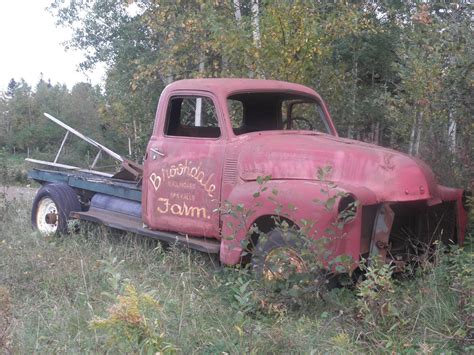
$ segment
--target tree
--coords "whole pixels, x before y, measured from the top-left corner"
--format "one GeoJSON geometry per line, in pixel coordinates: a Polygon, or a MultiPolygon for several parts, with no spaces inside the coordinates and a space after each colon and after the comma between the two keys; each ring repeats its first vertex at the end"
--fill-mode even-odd
{"type": "MultiPolygon", "coordinates": [[[[80,0],[66,2],[55,0],[51,7],[59,23],[75,30],[69,45],[87,52],[87,59],[81,66],[86,69],[104,61],[108,67],[104,101],[100,106],[100,117],[109,129],[119,132],[117,139],[129,142],[129,153],[137,159],[142,154],[152,127],[157,98],[164,86],[174,80],[197,77],[257,77],[298,82],[316,88],[331,105],[331,110],[340,132],[350,137],[394,147],[429,160],[441,156],[437,161],[464,162],[462,172],[470,171],[465,162],[472,160],[472,153],[469,149],[472,111],[472,23],[473,13],[469,5],[457,2],[429,3],[420,4],[414,1],[377,1],[329,2],[302,0],[289,1],[223,0],[212,1],[190,0],[165,1],[153,0],[118,1],[80,0]],[[139,11],[131,12],[129,7],[132,1],[139,11]]],[[[439,163],[441,172],[455,168],[439,163]]]]}
{"type": "Polygon", "coordinates": [[[9,82],[8,87],[7,85],[6,97],[9,98],[13,97],[16,90],[17,88],[18,90],[19,85],[14,79],[13,77],[9,82]]]}

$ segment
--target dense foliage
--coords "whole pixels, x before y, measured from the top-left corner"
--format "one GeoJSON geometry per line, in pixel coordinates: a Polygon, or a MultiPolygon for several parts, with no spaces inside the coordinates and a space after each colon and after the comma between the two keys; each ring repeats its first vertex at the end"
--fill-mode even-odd
{"type": "Polygon", "coordinates": [[[444,183],[467,186],[472,179],[473,85],[473,9],[467,1],[430,2],[404,1],[368,1],[334,2],[299,0],[217,0],[213,1],[193,0],[162,1],[154,0],[90,1],[86,0],[66,1],[55,0],[49,8],[60,24],[74,29],[74,35],[68,45],[84,51],[88,59],[80,65],[86,70],[101,62],[109,66],[103,91],[79,83],[70,93],[61,85],[52,86],[40,80],[34,91],[24,82],[12,83],[0,102],[0,145],[9,150],[24,151],[34,148],[47,151],[51,144],[58,144],[59,137],[38,115],[45,110],[57,114],[73,125],[138,159],[142,154],[152,127],[158,97],[165,85],[174,80],[193,77],[252,77],[285,80],[309,85],[319,91],[329,104],[334,119],[341,135],[399,149],[428,161],[444,183]]]}

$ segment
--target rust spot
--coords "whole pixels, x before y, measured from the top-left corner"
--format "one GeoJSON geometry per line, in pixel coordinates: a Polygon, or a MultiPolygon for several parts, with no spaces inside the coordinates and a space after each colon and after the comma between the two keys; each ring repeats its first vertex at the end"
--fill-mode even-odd
{"type": "Polygon", "coordinates": [[[392,161],[394,156],[394,154],[390,153],[386,154],[385,153],[383,159],[384,161],[382,166],[381,166],[383,170],[389,171],[393,170],[395,167],[395,166],[392,161]]]}
{"type": "Polygon", "coordinates": [[[51,224],[56,224],[57,220],[57,214],[55,213],[48,213],[47,215],[46,213],[45,219],[46,223],[51,224]]]}

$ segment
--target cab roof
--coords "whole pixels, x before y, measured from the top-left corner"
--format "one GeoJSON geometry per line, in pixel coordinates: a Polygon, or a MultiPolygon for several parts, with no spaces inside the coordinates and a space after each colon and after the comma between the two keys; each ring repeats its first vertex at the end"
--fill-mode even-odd
{"type": "Polygon", "coordinates": [[[176,81],[168,85],[164,91],[190,90],[202,90],[211,92],[220,95],[229,96],[235,93],[252,92],[295,92],[318,97],[320,96],[314,90],[308,87],[298,84],[274,80],[235,78],[204,78],[202,79],[188,79],[176,81]]]}

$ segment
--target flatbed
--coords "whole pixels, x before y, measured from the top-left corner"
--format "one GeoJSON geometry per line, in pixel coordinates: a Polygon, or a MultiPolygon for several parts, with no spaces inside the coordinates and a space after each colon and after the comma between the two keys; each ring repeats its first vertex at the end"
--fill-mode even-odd
{"type": "Polygon", "coordinates": [[[41,169],[31,169],[28,174],[29,178],[38,182],[41,184],[57,182],[62,182],[73,188],[97,193],[101,193],[133,201],[141,202],[142,196],[142,192],[141,185],[136,182],[117,179],[110,177],[106,177],[91,173],[76,171],[60,171],[41,169]]]}

